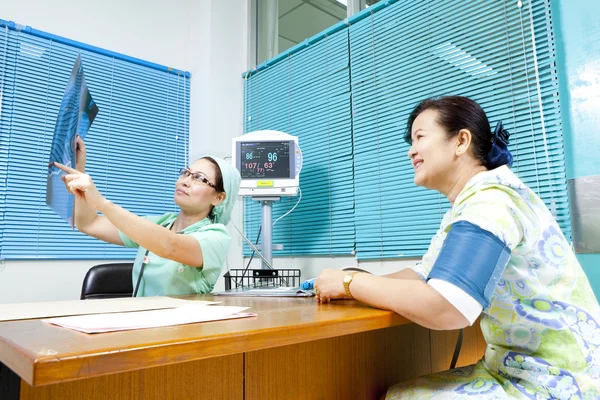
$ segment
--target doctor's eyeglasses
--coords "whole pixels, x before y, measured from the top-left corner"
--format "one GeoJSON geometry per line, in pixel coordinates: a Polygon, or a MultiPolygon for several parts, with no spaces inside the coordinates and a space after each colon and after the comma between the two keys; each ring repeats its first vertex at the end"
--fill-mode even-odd
{"type": "Polygon", "coordinates": [[[204,184],[216,190],[216,186],[208,180],[208,178],[201,173],[199,172],[193,172],[186,168],[181,168],[179,171],[180,178],[186,178],[190,176],[192,177],[192,181],[197,184],[204,184]]]}

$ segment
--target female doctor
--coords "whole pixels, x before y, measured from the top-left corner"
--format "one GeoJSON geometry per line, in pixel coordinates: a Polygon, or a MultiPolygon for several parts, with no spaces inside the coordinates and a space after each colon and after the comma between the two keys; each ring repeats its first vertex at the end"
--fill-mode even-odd
{"type": "Polygon", "coordinates": [[[324,270],[315,283],[318,302],[351,297],[375,307],[394,311],[427,328],[441,330],[458,329],[473,324],[478,317],[487,346],[483,358],[476,364],[420,378],[388,388],[386,399],[399,399],[508,398],[559,399],[596,398],[600,397],[600,308],[583,270],[553,217],[540,198],[510,171],[512,156],[507,148],[509,134],[499,123],[492,134],[486,114],[477,103],[465,97],[452,96],[422,101],[410,115],[405,140],[411,145],[408,154],[415,171],[414,183],[443,193],[452,204],[421,263],[388,276],[376,276],[363,273],[350,274],[336,270],[324,270]]]}
{"type": "Polygon", "coordinates": [[[113,244],[139,248],[134,264],[132,280],[137,296],[176,295],[207,293],[212,290],[224,264],[230,243],[230,237],[225,227],[229,220],[240,186],[240,175],[232,165],[216,157],[205,157],[180,170],[180,176],[175,185],[174,201],[180,208],[180,213],[168,213],[158,216],[140,217],[116,205],[99,193],[90,176],[85,173],[86,151],[83,139],[77,137],[77,162],[76,170],[55,162],[56,166],[67,173],[62,178],[69,192],[75,194],[75,225],[81,232],[113,244]],[[143,266],[143,279],[138,279],[143,266]]]}

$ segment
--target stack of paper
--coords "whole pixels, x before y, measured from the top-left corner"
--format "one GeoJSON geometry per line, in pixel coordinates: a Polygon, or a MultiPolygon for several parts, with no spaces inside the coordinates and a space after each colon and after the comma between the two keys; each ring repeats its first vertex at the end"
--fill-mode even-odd
{"type": "Polygon", "coordinates": [[[87,333],[97,333],[148,328],[153,328],[202,322],[257,316],[252,313],[242,313],[249,307],[217,306],[200,305],[188,305],[171,309],[134,312],[87,315],[46,319],[45,322],[87,333]]]}
{"type": "Polygon", "coordinates": [[[65,316],[121,312],[140,311],[181,307],[190,304],[200,304],[204,305],[213,304],[218,304],[218,302],[214,302],[194,300],[188,300],[159,296],[154,297],[138,297],[85,300],[76,300],[6,304],[0,304],[0,321],[31,319],[65,316]]]}

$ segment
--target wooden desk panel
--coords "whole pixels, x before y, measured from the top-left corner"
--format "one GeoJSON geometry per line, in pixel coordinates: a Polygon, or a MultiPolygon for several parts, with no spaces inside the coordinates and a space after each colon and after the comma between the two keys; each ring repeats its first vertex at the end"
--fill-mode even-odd
{"type": "Polygon", "coordinates": [[[201,399],[238,400],[243,399],[243,354],[234,355],[152,368],[73,381],[57,384],[33,387],[21,382],[20,400],[82,400],[162,400],[166,399],[181,400],[201,399]]]}
{"type": "MultiPolygon", "coordinates": [[[[432,373],[447,370],[451,362],[458,336],[458,331],[435,331],[431,330],[431,367],[432,373]]],[[[482,358],[485,351],[486,343],[480,330],[479,319],[470,327],[465,328],[462,348],[456,366],[458,367],[473,364],[482,358]]]]}
{"type": "Polygon", "coordinates": [[[430,373],[429,330],[413,324],[294,345],[246,353],[246,400],[275,399],[279,400],[312,399],[378,399],[391,385],[407,379],[430,373]]]}

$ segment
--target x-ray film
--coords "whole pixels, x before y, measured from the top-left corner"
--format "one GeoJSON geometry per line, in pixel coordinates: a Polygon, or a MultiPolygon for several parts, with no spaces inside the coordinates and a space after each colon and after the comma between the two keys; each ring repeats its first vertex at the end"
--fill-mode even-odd
{"type": "Polygon", "coordinates": [[[60,107],[55,127],[48,167],[46,202],[49,207],[73,227],[74,223],[74,195],[68,193],[60,177],[65,173],[53,165],[54,161],[73,168],[76,168],[76,139],[77,135],[84,138],[99,110],[92,97],[87,87],[80,55],[78,55],[72,70],[60,107]]]}

